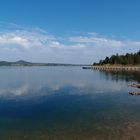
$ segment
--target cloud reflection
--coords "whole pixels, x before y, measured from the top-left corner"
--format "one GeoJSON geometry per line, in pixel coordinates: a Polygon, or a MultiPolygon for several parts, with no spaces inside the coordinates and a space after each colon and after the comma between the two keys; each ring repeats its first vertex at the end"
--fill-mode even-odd
{"type": "MultiPolygon", "coordinates": [[[[14,76],[13,78],[11,74],[7,80],[4,76],[3,84],[0,85],[0,98],[3,99],[37,99],[37,98],[53,96],[59,95],[61,96],[65,94],[65,95],[72,96],[81,96],[85,95],[90,96],[95,96],[99,94],[106,94],[120,92],[126,92],[127,90],[126,91],[127,84],[125,80],[123,81],[121,80],[118,82],[114,80],[110,79],[106,79],[106,76],[97,71],[85,71],[80,68],[81,67],[75,68],[52,68],[44,67],[39,69],[35,68],[22,68],[22,70],[17,71],[17,68],[13,69],[14,76]],[[17,76],[21,74],[21,71],[23,76],[21,77],[17,76]],[[13,83],[9,85],[8,83],[13,83]]],[[[8,71],[5,73],[5,77],[7,75],[8,71]]],[[[0,82],[2,82],[2,79],[0,79],[0,82]]]]}

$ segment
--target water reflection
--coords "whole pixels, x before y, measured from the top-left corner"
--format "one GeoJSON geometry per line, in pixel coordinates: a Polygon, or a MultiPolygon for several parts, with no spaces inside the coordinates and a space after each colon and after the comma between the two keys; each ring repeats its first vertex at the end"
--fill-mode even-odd
{"type": "Polygon", "coordinates": [[[103,71],[101,72],[104,76],[105,74],[106,80],[114,80],[118,81],[122,80],[128,82],[134,82],[132,81],[136,82],[140,82],[140,72],[138,71],[133,72],[135,71],[103,71]]]}
{"type": "Polygon", "coordinates": [[[110,73],[88,70],[84,70],[79,67],[2,67],[0,71],[0,139],[5,140],[9,139],[14,140],[25,139],[36,140],[51,140],[49,139],[58,140],[120,140],[139,139],[140,123],[139,119],[140,117],[140,96],[134,97],[128,95],[128,82],[135,79],[135,74],[110,73]]]}
{"type": "Polygon", "coordinates": [[[49,96],[54,94],[58,94],[83,95],[96,94],[101,93],[105,94],[106,93],[110,93],[118,91],[126,91],[126,87],[127,85],[125,81],[123,81],[117,82],[110,79],[109,78],[109,77],[113,76],[106,73],[102,73],[105,74],[106,80],[104,77],[101,72],[95,71],[85,71],[80,69],[82,68],[64,68],[66,67],[60,68],[50,67],[44,68],[46,67],[40,68],[39,67],[33,68],[27,67],[23,68],[19,68],[17,67],[15,68],[6,68],[1,69],[0,74],[1,77],[0,82],[1,83],[0,88],[0,98],[6,98],[4,99],[12,98],[16,98],[16,99],[20,97],[28,98],[32,98],[42,96],[49,96]],[[70,91],[68,92],[61,92],[65,89],[70,89],[70,91]]]}

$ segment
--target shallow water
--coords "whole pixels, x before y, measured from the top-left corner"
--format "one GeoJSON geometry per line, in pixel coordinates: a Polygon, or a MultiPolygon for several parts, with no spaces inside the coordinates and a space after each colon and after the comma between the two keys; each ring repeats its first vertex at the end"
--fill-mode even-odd
{"type": "Polygon", "coordinates": [[[80,67],[0,67],[0,140],[20,140],[24,139],[29,140],[139,140],[140,134],[140,96],[132,96],[127,93],[130,91],[138,91],[138,89],[132,89],[127,85],[139,81],[139,73],[116,73],[102,72],[91,70],[84,70],[80,67]]]}

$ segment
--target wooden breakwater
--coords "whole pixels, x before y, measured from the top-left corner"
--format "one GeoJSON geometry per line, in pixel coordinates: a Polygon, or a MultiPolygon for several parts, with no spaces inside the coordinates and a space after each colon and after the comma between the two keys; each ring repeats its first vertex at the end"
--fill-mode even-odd
{"type": "Polygon", "coordinates": [[[140,71],[140,66],[93,66],[91,67],[95,70],[108,71],[140,71]]]}

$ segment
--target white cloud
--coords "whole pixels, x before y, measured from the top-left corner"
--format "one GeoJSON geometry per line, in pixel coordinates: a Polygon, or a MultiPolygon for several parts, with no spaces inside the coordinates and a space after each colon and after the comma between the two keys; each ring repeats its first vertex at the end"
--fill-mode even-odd
{"type": "Polygon", "coordinates": [[[49,43],[49,47],[53,48],[62,49],[64,46],[58,41],[52,41],[49,43]]]}
{"type": "Polygon", "coordinates": [[[78,32],[78,35],[74,36],[65,37],[59,36],[53,36],[55,35],[49,33],[45,30],[38,28],[27,28],[19,26],[14,24],[10,24],[2,27],[0,23],[0,56],[5,59],[6,58],[12,59],[10,58],[21,59],[28,58],[28,60],[35,61],[43,61],[44,60],[56,62],[75,63],[92,63],[93,61],[97,61],[102,58],[109,55],[116,53],[122,54],[128,52],[134,52],[139,50],[140,48],[140,41],[130,40],[114,39],[110,37],[106,37],[95,32],[91,32],[83,33],[78,32]],[[80,59],[79,61],[79,57],[80,55],[80,59]],[[43,51],[43,56],[42,54],[43,51]]]}
{"type": "Polygon", "coordinates": [[[0,33],[0,47],[6,47],[6,49],[8,45],[11,49],[15,46],[18,50],[17,46],[17,44],[20,50],[20,48],[24,49],[28,49],[38,47],[44,47],[48,45],[49,46],[48,44],[50,43],[50,44],[56,39],[51,35],[49,34],[45,31],[41,29],[36,28],[34,29],[26,29],[23,28],[19,29],[18,27],[18,29],[2,31],[0,33]]]}
{"type": "Polygon", "coordinates": [[[7,34],[3,34],[5,35],[0,36],[0,44],[1,46],[8,45],[14,44],[12,45],[16,44],[21,46],[25,48],[29,48],[29,44],[30,45],[27,39],[20,36],[7,34]]]}
{"type": "Polygon", "coordinates": [[[100,35],[98,33],[94,32],[88,32],[87,34],[94,36],[100,35]]]}
{"type": "Polygon", "coordinates": [[[140,41],[130,40],[119,40],[115,39],[117,40],[111,38],[101,37],[93,35],[89,36],[88,35],[86,36],[78,36],[70,37],[67,39],[71,42],[75,43],[75,44],[79,43],[83,44],[83,46],[89,50],[94,52],[93,53],[93,54],[97,54],[101,57],[108,55],[110,55],[114,53],[120,53],[133,52],[138,51],[140,48],[140,41]]]}
{"type": "Polygon", "coordinates": [[[89,43],[95,46],[102,46],[100,47],[105,46],[111,47],[109,46],[114,47],[123,47],[125,44],[125,42],[117,40],[110,39],[101,37],[87,37],[83,36],[85,37],[81,36],[77,36],[79,37],[71,37],[70,36],[69,41],[79,43],[89,43]]]}

